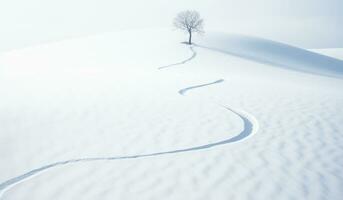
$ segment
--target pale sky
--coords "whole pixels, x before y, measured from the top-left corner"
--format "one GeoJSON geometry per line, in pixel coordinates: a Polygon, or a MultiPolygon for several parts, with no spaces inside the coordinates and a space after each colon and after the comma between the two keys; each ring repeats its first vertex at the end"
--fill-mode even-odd
{"type": "Polygon", "coordinates": [[[343,0],[337,0],[119,0],[17,0],[2,0],[0,4],[0,40],[1,44],[0,51],[29,45],[42,42],[61,39],[73,36],[86,35],[105,31],[152,27],[171,27],[172,20],[178,11],[189,9],[198,10],[205,19],[206,29],[214,29],[218,31],[251,34],[285,42],[304,47],[313,48],[336,47],[343,47],[343,0]]]}

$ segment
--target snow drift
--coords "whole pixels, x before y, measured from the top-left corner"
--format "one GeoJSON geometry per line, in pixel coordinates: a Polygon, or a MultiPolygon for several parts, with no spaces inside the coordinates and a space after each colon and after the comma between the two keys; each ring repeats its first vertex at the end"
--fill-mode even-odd
{"type": "Polygon", "coordinates": [[[220,53],[194,46],[193,50],[180,42],[185,36],[170,31],[132,30],[57,42],[4,53],[0,58],[0,187],[3,193],[2,199],[67,200],[122,199],[127,200],[178,199],[214,199],[218,200],[231,199],[279,199],[283,200],[296,199],[340,199],[343,195],[342,151],[343,111],[342,79],[327,77],[340,74],[341,49],[336,49],[325,56],[275,42],[246,36],[218,35],[207,33],[205,37],[195,40],[200,45],[226,53],[220,53]],[[228,107],[239,108],[241,116],[229,111],[228,107]],[[127,155],[132,159],[108,160],[127,155]],[[155,151],[165,156],[154,156],[155,151]],[[336,54],[338,59],[327,57],[336,54]],[[326,76],[313,75],[309,73],[321,74],[326,76]],[[306,69],[307,73],[298,73],[306,69]],[[327,63],[333,68],[326,68],[327,63]]]}
{"type": "Polygon", "coordinates": [[[289,45],[274,41],[246,35],[236,35],[221,33],[210,33],[206,34],[205,38],[198,43],[199,46],[219,51],[250,60],[279,67],[285,67],[289,69],[321,75],[333,77],[343,77],[343,61],[338,59],[327,56],[289,45]]]}

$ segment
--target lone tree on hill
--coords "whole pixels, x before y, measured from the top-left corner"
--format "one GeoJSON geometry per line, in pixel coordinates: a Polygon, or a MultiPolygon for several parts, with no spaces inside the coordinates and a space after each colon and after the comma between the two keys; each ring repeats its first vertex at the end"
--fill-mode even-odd
{"type": "Polygon", "coordinates": [[[174,25],[175,27],[188,33],[189,34],[189,38],[188,43],[190,46],[192,43],[192,33],[203,33],[203,24],[204,20],[202,18],[201,20],[200,14],[196,11],[192,11],[188,10],[186,11],[181,12],[175,17],[174,21],[174,25]]]}

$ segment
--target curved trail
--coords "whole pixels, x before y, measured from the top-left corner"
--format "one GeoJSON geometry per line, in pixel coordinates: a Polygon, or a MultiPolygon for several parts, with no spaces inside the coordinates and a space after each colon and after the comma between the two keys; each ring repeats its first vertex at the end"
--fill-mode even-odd
{"type": "Polygon", "coordinates": [[[7,190],[16,185],[33,177],[38,174],[48,170],[49,169],[56,167],[75,163],[97,161],[108,161],[113,160],[134,159],[148,157],[163,155],[180,153],[192,151],[196,151],[206,149],[217,146],[240,141],[257,132],[258,128],[258,124],[256,119],[253,116],[243,112],[244,111],[239,111],[223,106],[226,109],[236,114],[243,120],[244,128],[239,134],[231,138],[216,142],[198,146],[168,151],[159,152],[146,154],[141,154],[125,156],[104,157],[84,158],[74,159],[52,163],[30,171],[26,173],[6,181],[0,184],[0,196],[7,190]]]}
{"type": "MultiPolygon", "coordinates": [[[[259,125],[255,117],[243,111],[236,110],[225,106],[221,106],[225,109],[236,114],[236,115],[242,119],[244,128],[239,134],[231,138],[212,143],[191,147],[187,148],[183,148],[174,150],[166,151],[152,153],[123,156],[102,157],[84,158],[72,159],[53,163],[34,169],[16,177],[10,179],[0,184],[0,200],[4,193],[15,186],[20,183],[28,180],[39,174],[47,171],[50,169],[60,166],[84,162],[101,161],[108,161],[130,159],[136,159],[140,158],[158,156],[170,154],[174,154],[187,152],[194,151],[198,151],[218,146],[241,141],[252,135],[258,131],[259,125]]],[[[189,87],[179,91],[180,95],[183,95],[189,90],[214,84],[220,83],[224,81],[225,80],[221,79],[210,83],[189,87]]],[[[179,63],[180,64],[183,64],[194,58],[196,56],[196,52],[194,51],[193,47],[189,47],[193,53],[193,57],[179,63]]],[[[160,69],[173,66],[179,64],[174,64],[160,68],[160,69]]]]}
{"type": "Polygon", "coordinates": [[[186,64],[188,62],[192,60],[196,57],[197,53],[196,52],[193,48],[193,46],[190,46],[190,49],[192,53],[192,55],[189,59],[188,57],[187,59],[180,62],[164,66],[157,68],[161,70],[162,69],[164,69],[178,65],[186,64]]]}
{"type": "Polygon", "coordinates": [[[211,85],[220,83],[224,82],[224,79],[219,79],[219,80],[212,82],[204,84],[198,85],[193,86],[189,87],[179,90],[179,94],[184,95],[185,95],[185,94],[188,90],[192,90],[193,89],[202,87],[211,85]]]}
{"type": "Polygon", "coordinates": [[[237,135],[231,138],[224,140],[216,142],[198,146],[168,151],[159,152],[146,154],[141,154],[125,156],[104,157],[84,158],[74,159],[52,163],[30,171],[26,173],[8,180],[0,184],[0,198],[4,192],[14,186],[33,177],[38,174],[48,170],[49,169],[56,167],[75,163],[97,161],[106,161],[115,160],[132,159],[148,157],[163,155],[180,153],[192,151],[196,151],[211,148],[217,146],[240,141],[252,135],[258,131],[258,123],[256,119],[251,115],[242,111],[234,110],[234,109],[223,106],[226,109],[234,113],[240,117],[243,121],[244,127],[243,131],[237,135]]]}

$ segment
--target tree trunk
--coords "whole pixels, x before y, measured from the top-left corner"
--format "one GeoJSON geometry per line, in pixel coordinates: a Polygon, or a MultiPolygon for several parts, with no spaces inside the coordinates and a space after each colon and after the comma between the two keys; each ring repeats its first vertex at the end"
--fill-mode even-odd
{"type": "Polygon", "coordinates": [[[193,32],[189,31],[189,42],[188,42],[190,46],[192,43],[192,33],[193,32]]]}

